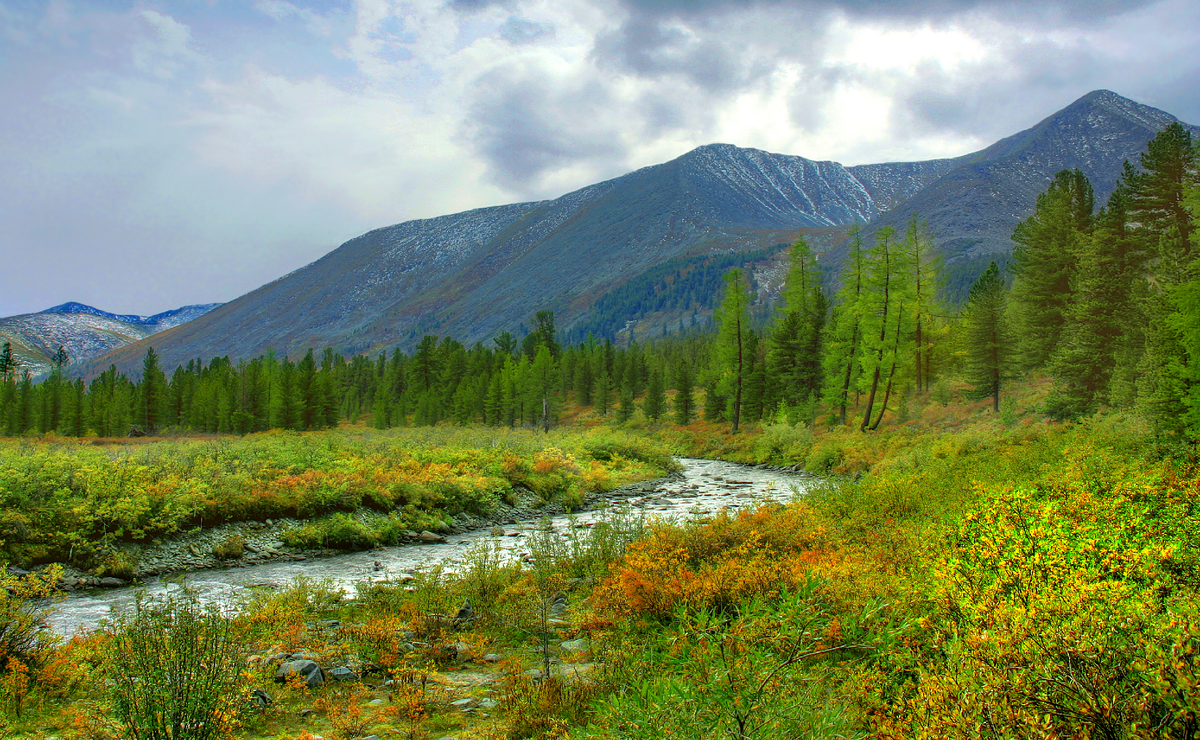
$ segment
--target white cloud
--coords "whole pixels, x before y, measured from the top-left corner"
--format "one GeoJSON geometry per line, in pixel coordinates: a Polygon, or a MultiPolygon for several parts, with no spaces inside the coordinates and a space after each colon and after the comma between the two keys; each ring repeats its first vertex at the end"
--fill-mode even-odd
{"type": "MultiPolygon", "coordinates": [[[[164,298],[187,295],[186,302],[223,299],[285,273],[367,228],[514,200],[550,197],[718,141],[850,163],[960,155],[1030,125],[1090,89],[1104,87],[1200,121],[1194,49],[1200,41],[1200,6],[1187,0],[1106,3],[1094,18],[1083,4],[1022,0],[1018,12],[984,0],[948,6],[943,0],[817,2],[716,0],[357,0],[347,9],[299,0],[258,0],[252,5],[209,3],[144,5],[138,0],[114,9],[62,0],[16,5],[0,0],[0,35],[22,51],[0,50],[0,97],[18,103],[1,110],[0,233],[24,254],[86,252],[90,273],[67,286],[51,266],[27,265],[32,285],[0,295],[0,313],[33,310],[82,295],[44,295],[47,286],[83,291],[101,274],[111,275],[112,295],[130,295],[150,284],[164,298]]],[[[111,303],[102,306],[149,313],[172,306],[111,303]]]]}

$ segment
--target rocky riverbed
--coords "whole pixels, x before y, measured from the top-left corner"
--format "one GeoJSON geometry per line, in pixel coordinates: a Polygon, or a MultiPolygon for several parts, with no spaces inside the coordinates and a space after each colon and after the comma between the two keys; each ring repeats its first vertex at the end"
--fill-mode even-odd
{"type": "MultiPolygon", "coordinates": [[[[503,505],[486,517],[459,515],[448,532],[409,532],[405,544],[359,552],[291,550],[283,545],[281,533],[302,522],[284,519],[224,525],[157,544],[133,548],[127,553],[137,565],[136,586],[115,578],[103,583],[83,573],[67,572],[65,583],[73,591],[56,607],[50,623],[61,635],[95,627],[115,609],[130,608],[139,592],[162,593],[186,587],[206,599],[232,600],[247,589],[280,586],[298,578],[322,579],[349,590],[355,582],[399,579],[438,566],[452,570],[469,546],[489,540],[512,558],[528,557],[526,538],[546,517],[557,531],[592,525],[604,507],[624,504],[648,516],[683,518],[709,516],[721,510],[752,506],[768,501],[784,501],[808,489],[815,479],[796,470],[746,466],[720,461],[681,459],[682,472],[662,479],[637,483],[588,498],[583,510],[569,518],[560,505],[541,506],[532,492],[518,497],[517,506],[503,505]],[[244,556],[230,561],[218,558],[213,551],[233,537],[244,540],[244,556]]],[[[376,516],[364,511],[358,516],[376,516]]]]}

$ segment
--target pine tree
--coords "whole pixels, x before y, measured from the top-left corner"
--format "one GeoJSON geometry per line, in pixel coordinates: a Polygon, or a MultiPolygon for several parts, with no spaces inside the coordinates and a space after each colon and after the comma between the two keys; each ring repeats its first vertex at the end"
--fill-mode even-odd
{"type": "MultiPolygon", "coordinates": [[[[778,384],[781,400],[788,405],[807,404],[818,396],[823,384],[824,337],[828,306],[820,284],[820,274],[810,249],[804,239],[798,239],[789,250],[790,264],[786,287],[783,294],[784,306],[780,321],[772,334],[769,358],[771,375],[778,384]]],[[[766,386],[766,368],[762,368],[764,386],[766,386]]]]}
{"type": "Polygon", "coordinates": [[[158,357],[153,348],[149,347],[143,361],[142,379],[139,396],[139,421],[147,432],[151,432],[157,429],[164,417],[167,399],[166,392],[166,378],[158,363],[158,357]]]}
{"type": "Polygon", "coordinates": [[[1011,341],[1006,318],[1007,290],[997,264],[993,261],[971,288],[962,319],[964,352],[964,376],[972,388],[967,395],[972,398],[993,397],[993,412],[998,413],[1002,383],[1008,374],[1011,351],[1011,341]]]}
{"type": "Polygon", "coordinates": [[[692,368],[686,360],[681,358],[676,368],[674,380],[676,392],[672,405],[675,423],[681,425],[688,425],[695,416],[694,385],[692,368]]]}

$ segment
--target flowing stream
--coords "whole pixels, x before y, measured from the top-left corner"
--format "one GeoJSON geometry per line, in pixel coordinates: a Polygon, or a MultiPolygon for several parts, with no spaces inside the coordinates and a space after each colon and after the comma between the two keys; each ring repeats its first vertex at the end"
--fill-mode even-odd
{"type": "MultiPolygon", "coordinates": [[[[131,608],[140,592],[151,596],[179,590],[185,586],[204,600],[232,601],[249,589],[282,586],[297,578],[327,581],[350,592],[356,582],[394,580],[408,573],[424,571],[440,564],[450,572],[475,542],[495,540],[502,549],[517,558],[527,554],[526,537],[539,526],[541,520],[533,519],[503,526],[504,534],[486,529],[448,536],[445,544],[404,545],[299,561],[281,561],[246,567],[206,570],[148,579],[138,587],[74,591],[56,604],[49,621],[54,631],[64,635],[94,628],[116,610],[131,608]]],[[[682,475],[669,478],[630,497],[615,497],[649,516],[680,519],[715,514],[718,510],[751,507],[766,501],[784,502],[805,491],[814,479],[800,474],[711,460],[681,459],[682,475]]],[[[573,520],[576,526],[589,526],[601,515],[594,510],[577,513],[573,520]]],[[[565,532],[572,520],[562,515],[550,520],[556,531],[565,532]]]]}

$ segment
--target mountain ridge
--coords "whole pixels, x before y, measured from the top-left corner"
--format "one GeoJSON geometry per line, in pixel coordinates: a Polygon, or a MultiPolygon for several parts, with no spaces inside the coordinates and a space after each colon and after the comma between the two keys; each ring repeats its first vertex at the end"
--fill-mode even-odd
{"type": "MultiPolygon", "coordinates": [[[[596,299],[670,259],[712,252],[747,251],[786,242],[805,229],[834,229],[856,223],[865,225],[867,237],[883,225],[901,228],[913,213],[928,222],[947,261],[980,259],[1009,250],[1012,227],[1031,212],[1037,197],[1058,170],[1079,166],[1093,181],[1099,199],[1111,191],[1125,159],[1134,160],[1157,130],[1176,119],[1169,114],[1099,89],[1025,129],[968,155],[920,162],[898,162],[850,166],[723,144],[707,144],[677,157],[548,200],[495,206],[381,227],[349,240],[318,260],[153,339],[165,365],[222,355],[236,359],[257,356],[269,349],[295,356],[327,346],[346,353],[413,347],[424,334],[448,335],[469,344],[515,329],[540,309],[554,310],[562,330],[582,325],[596,299]]],[[[103,358],[123,369],[135,369],[148,343],[144,340],[103,358]]],[[[838,265],[846,247],[833,244],[821,261],[838,265]]]]}

